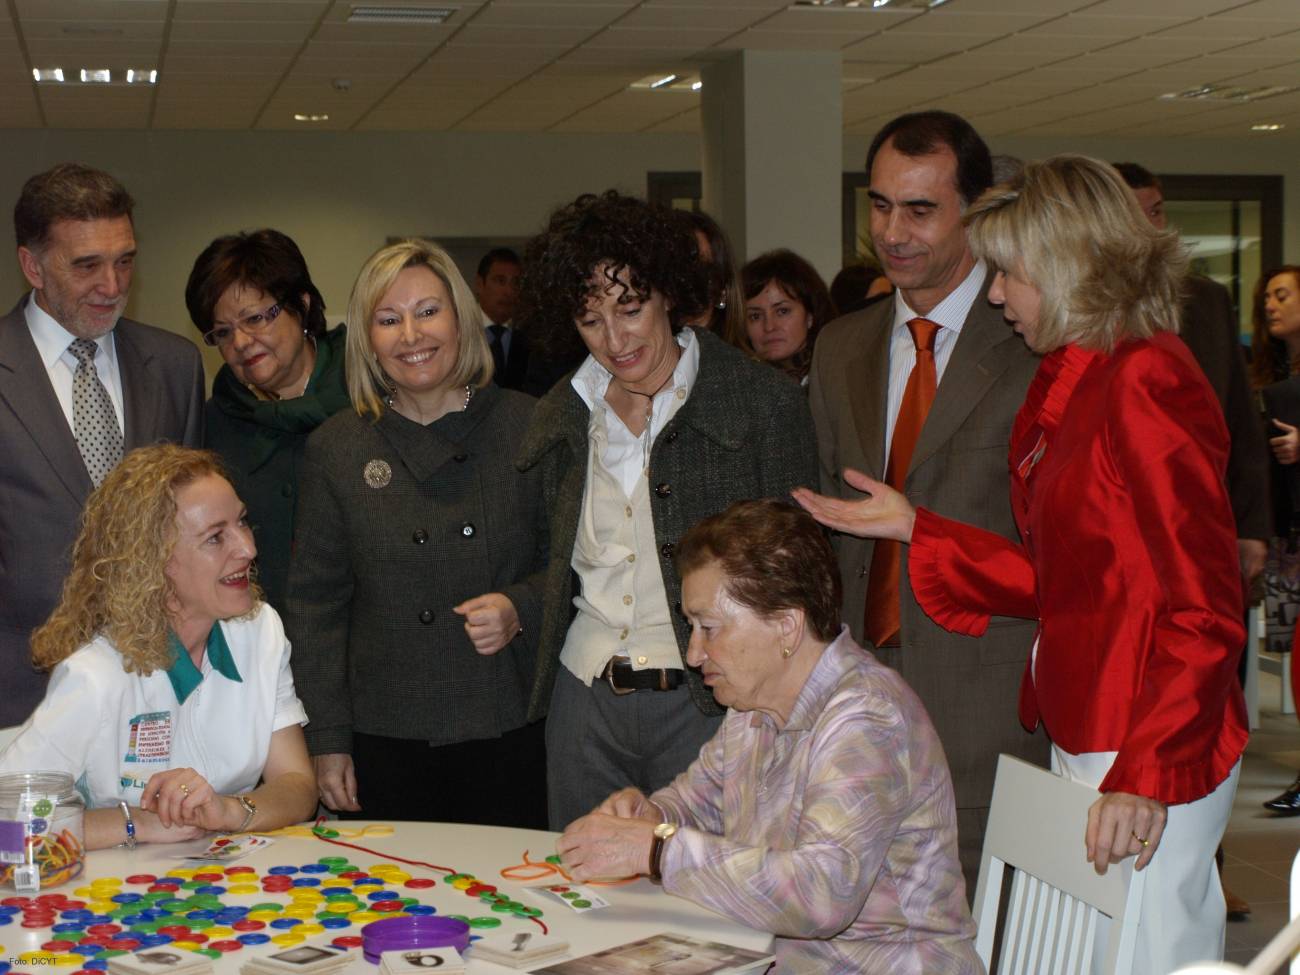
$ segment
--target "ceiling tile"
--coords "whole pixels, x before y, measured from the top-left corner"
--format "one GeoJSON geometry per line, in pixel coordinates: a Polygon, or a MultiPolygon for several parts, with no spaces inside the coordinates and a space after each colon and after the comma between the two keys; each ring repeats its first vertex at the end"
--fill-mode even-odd
{"type": "Polygon", "coordinates": [[[845,59],[858,59],[885,62],[918,62],[929,61],[973,46],[960,36],[947,34],[916,34],[898,35],[891,32],[871,37],[846,47],[841,51],[845,59]]]}

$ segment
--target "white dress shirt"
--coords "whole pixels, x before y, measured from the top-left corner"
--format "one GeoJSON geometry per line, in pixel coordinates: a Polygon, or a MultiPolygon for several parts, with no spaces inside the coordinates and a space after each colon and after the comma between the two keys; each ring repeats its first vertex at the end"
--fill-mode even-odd
{"type": "MultiPolygon", "coordinates": [[[[75,433],[73,398],[73,377],[79,361],[69,350],[69,346],[77,337],[69,332],[38,305],[34,290],[28,297],[24,311],[27,324],[56,396],[71,430],[75,433]]],[[[106,389],[113,404],[119,428],[124,433],[124,413],[122,384],[116,354],[113,330],[96,340],[97,349],[94,364],[100,380],[106,389]]]]}
{"type": "Polygon", "coordinates": [[[939,325],[935,338],[934,354],[936,370],[936,384],[941,383],[948,362],[973,303],[980,295],[987,269],[984,261],[978,261],[963,281],[927,314],[922,316],[908,306],[900,290],[894,292],[894,316],[889,353],[890,359],[886,433],[881,471],[887,466],[894,428],[908,379],[916,361],[916,346],[906,323],[921,316],[939,325]]]}
{"type": "Polygon", "coordinates": [[[603,398],[613,376],[590,356],[570,381],[590,410],[588,457],[583,500],[571,564],[581,583],[573,602],[578,612],[568,630],[560,661],[569,671],[589,686],[612,656],[626,657],[635,669],[682,668],[681,659],[658,558],[646,468],[650,446],[689,396],[699,370],[699,347],[693,331],[685,328],[675,337],[682,351],[670,382],[654,398],[647,433],[637,438],[603,398]]]}

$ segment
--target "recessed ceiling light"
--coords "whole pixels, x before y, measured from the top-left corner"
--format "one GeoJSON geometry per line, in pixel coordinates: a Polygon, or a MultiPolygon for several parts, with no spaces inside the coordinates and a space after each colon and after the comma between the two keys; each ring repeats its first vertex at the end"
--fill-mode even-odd
{"type": "Polygon", "coordinates": [[[329,120],[329,115],[324,113],[317,114],[313,113],[295,113],[293,117],[295,121],[304,122],[322,122],[329,120]]]}
{"type": "Polygon", "coordinates": [[[657,89],[669,84],[677,79],[677,74],[669,74],[659,78],[651,83],[649,86],[652,89],[657,89]]]}
{"type": "Polygon", "coordinates": [[[1251,131],[1267,132],[1271,132],[1280,130],[1285,127],[1283,123],[1259,123],[1251,126],[1251,131]]]}
{"type": "Polygon", "coordinates": [[[126,80],[128,84],[156,84],[158,73],[156,69],[128,69],[126,72],[126,80]]]}
{"type": "Polygon", "coordinates": [[[56,83],[61,83],[65,81],[64,73],[62,68],[34,68],[32,72],[35,82],[56,83]]]}
{"type": "Polygon", "coordinates": [[[92,69],[81,68],[79,74],[80,79],[82,83],[104,84],[111,83],[111,70],[106,68],[92,69]]]}
{"type": "Polygon", "coordinates": [[[368,5],[353,5],[346,21],[351,24],[392,24],[437,25],[444,23],[455,13],[455,9],[446,7],[431,7],[368,5]]]}
{"type": "Polygon", "coordinates": [[[1159,95],[1158,100],[1209,100],[1246,102],[1257,101],[1283,94],[1300,91],[1300,86],[1249,86],[1204,84],[1176,92],[1159,95]]]}
{"type": "Polygon", "coordinates": [[[696,80],[691,85],[691,90],[696,91],[701,90],[703,86],[702,81],[696,80]]]}

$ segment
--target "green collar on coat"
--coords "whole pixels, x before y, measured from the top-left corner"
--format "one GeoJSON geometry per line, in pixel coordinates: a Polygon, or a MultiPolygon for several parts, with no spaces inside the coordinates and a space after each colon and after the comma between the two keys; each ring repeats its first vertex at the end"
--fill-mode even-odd
{"type": "MultiPolygon", "coordinates": [[[[174,660],[166,672],[177,698],[181,705],[203,680],[202,672],[194,663],[190,655],[173,632],[168,630],[168,645],[174,660]]],[[[205,652],[212,669],[234,682],[242,682],[242,678],[231,654],[219,621],[214,623],[207,638],[205,652]]]]}

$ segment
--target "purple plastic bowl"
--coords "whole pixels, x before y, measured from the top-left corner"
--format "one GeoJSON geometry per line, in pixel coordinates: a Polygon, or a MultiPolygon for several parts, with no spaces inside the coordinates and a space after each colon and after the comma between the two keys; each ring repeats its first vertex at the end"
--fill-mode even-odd
{"type": "Polygon", "coordinates": [[[362,927],[360,933],[363,940],[363,953],[366,960],[374,965],[379,963],[383,952],[389,951],[443,947],[453,947],[463,953],[469,948],[469,925],[463,921],[447,917],[425,915],[377,920],[362,927]]]}

